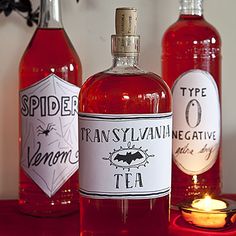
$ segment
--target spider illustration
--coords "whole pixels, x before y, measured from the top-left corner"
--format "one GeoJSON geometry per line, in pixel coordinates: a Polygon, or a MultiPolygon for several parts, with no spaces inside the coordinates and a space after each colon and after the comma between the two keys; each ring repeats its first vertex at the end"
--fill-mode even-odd
{"type": "Polygon", "coordinates": [[[49,123],[46,128],[45,130],[40,124],[37,128],[37,136],[42,135],[40,134],[44,134],[46,136],[50,135],[48,134],[53,130],[57,130],[54,128],[55,124],[51,123],[49,123]]]}

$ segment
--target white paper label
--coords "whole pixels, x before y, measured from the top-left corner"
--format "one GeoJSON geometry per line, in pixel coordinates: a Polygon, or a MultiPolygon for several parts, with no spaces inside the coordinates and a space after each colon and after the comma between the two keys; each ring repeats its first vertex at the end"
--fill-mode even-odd
{"type": "Polygon", "coordinates": [[[220,106],[218,90],[217,86],[212,76],[208,72],[200,70],[191,70],[181,75],[174,85],[172,90],[173,94],[173,157],[174,161],[181,171],[182,170],[185,174],[194,175],[203,173],[210,169],[215,163],[217,158],[220,140],[220,106]]]}
{"type": "Polygon", "coordinates": [[[24,90],[20,91],[20,107],[22,128],[21,165],[24,170],[41,189],[50,197],[56,193],[60,188],[78,169],[78,161],[79,157],[78,148],[78,100],[79,88],[61,79],[52,73],[51,75],[24,90]]]}
{"type": "Polygon", "coordinates": [[[135,199],[156,198],[169,194],[171,179],[171,150],[172,140],[171,136],[172,126],[172,113],[154,114],[126,115],[104,115],[84,113],[80,113],[79,118],[80,142],[80,190],[81,194],[94,198],[108,198],[135,199]]]}

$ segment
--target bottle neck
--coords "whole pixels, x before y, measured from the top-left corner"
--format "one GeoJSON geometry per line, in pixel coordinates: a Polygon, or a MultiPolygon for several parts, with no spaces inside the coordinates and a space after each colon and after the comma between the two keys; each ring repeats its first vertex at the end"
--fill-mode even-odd
{"type": "Polygon", "coordinates": [[[203,0],[180,0],[180,6],[179,11],[180,9],[180,15],[188,15],[203,16],[203,0]]]}
{"type": "Polygon", "coordinates": [[[113,63],[111,68],[107,71],[108,73],[125,74],[135,74],[144,73],[138,66],[139,58],[139,54],[133,55],[132,56],[116,55],[113,54],[113,63]]]}
{"type": "Polygon", "coordinates": [[[61,11],[60,4],[60,0],[41,0],[40,13],[39,28],[63,28],[61,17],[61,11]]]}
{"type": "Polygon", "coordinates": [[[139,36],[133,35],[112,35],[111,39],[111,48],[113,59],[113,64],[112,69],[111,67],[112,72],[123,73],[133,73],[138,71],[138,63],[139,57],[140,43],[139,36]]]}
{"type": "Polygon", "coordinates": [[[113,67],[137,67],[138,65],[139,56],[138,54],[134,56],[122,56],[116,55],[118,56],[114,55],[113,58],[113,67]]]}

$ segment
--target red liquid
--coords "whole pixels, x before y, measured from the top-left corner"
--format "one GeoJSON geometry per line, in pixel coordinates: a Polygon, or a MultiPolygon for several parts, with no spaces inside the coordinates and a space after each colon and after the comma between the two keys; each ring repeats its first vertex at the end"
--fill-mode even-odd
{"type": "MultiPolygon", "coordinates": [[[[163,50],[162,59],[162,74],[163,78],[171,88],[176,79],[183,73],[191,69],[200,69],[209,72],[213,77],[218,87],[219,95],[221,92],[221,62],[220,49],[221,43],[219,35],[212,25],[206,22],[202,16],[181,15],[178,21],[167,30],[163,38],[162,46],[163,50]]],[[[220,160],[221,150],[219,150],[217,160],[213,167],[204,173],[198,175],[198,183],[194,184],[192,176],[184,173],[173,163],[172,178],[172,204],[175,204],[184,200],[201,196],[206,194],[217,195],[220,191],[220,160]]]]}
{"type": "MultiPolygon", "coordinates": [[[[81,90],[80,97],[80,111],[88,113],[117,114],[133,114],[156,113],[163,113],[171,111],[171,94],[165,83],[161,79],[152,73],[136,75],[123,75],[107,74],[102,72],[90,78],[84,85],[81,90]],[[149,94],[154,94],[158,95],[155,101],[148,99],[149,94]],[[127,95],[131,98],[128,100],[124,100],[122,95],[127,95]],[[158,108],[155,104],[159,104],[158,108]]],[[[169,208],[169,196],[154,199],[136,200],[125,200],[93,199],[81,196],[80,201],[81,225],[81,236],[119,236],[123,235],[136,236],[167,236],[169,208]]]]}
{"type": "MultiPolygon", "coordinates": [[[[19,73],[20,79],[20,90],[25,88],[43,79],[50,74],[53,73],[65,80],[80,87],[82,84],[82,73],[80,60],[63,29],[37,29],[21,60],[19,73]]],[[[51,198],[47,196],[33,180],[25,174],[24,170],[20,167],[20,176],[19,203],[21,211],[28,214],[40,216],[54,216],[67,214],[79,209],[78,182],[78,173],[73,174],[61,188],[51,198]]],[[[21,127],[20,129],[20,138],[21,136],[21,127]]]]}

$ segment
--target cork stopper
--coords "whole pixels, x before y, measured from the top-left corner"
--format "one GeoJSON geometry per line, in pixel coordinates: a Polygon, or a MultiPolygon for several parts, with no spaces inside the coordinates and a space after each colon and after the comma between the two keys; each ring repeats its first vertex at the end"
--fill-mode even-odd
{"type": "Polygon", "coordinates": [[[117,8],[116,11],[115,21],[116,35],[112,35],[112,52],[114,55],[125,56],[133,56],[139,53],[139,35],[137,35],[137,9],[133,8],[117,8]]]}
{"type": "Polygon", "coordinates": [[[137,31],[137,9],[133,8],[117,8],[116,11],[116,16],[115,20],[116,32],[117,35],[136,35],[137,31]]]}

